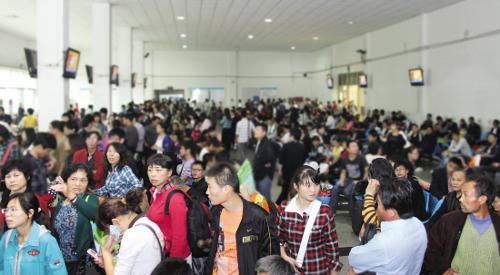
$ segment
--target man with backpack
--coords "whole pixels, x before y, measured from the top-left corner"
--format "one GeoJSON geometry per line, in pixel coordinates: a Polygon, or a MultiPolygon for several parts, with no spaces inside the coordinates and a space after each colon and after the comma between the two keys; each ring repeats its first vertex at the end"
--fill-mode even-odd
{"type": "Polygon", "coordinates": [[[254,274],[257,260],[263,257],[279,253],[273,243],[277,240],[276,231],[270,229],[270,222],[267,213],[260,207],[243,199],[239,194],[239,182],[235,169],[228,163],[220,162],[211,167],[206,173],[208,186],[207,193],[212,204],[212,221],[213,239],[208,258],[205,274],[254,274]]]}

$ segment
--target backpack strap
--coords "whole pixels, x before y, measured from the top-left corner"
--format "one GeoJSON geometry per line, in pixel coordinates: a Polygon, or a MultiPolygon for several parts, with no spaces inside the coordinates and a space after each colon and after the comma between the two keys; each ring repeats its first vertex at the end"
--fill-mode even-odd
{"type": "Polygon", "coordinates": [[[174,195],[179,193],[183,195],[186,205],[187,207],[188,205],[188,203],[191,202],[192,198],[189,195],[182,191],[178,189],[175,189],[171,191],[167,196],[165,204],[165,209],[164,211],[165,215],[169,215],[169,207],[170,201],[173,196],[174,195]]]}
{"type": "Polygon", "coordinates": [[[10,143],[3,156],[2,159],[1,165],[4,166],[6,163],[10,155],[13,148],[17,143],[18,142],[14,141],[10,143]]]}
{"type": "Polygon", "coordinates": [[[6,237],[4,241],[4,250],[6,250],[8,246],[8,241],[9,243],[10,238],[13,233],[13,231],[15,230],[11,229],[6,233],[6,237]]]}
{"type": "Polygon", "coordinates": [[[162,262],[165,258],[165,255],[163,250],[164,250],[158,237],[158,236],[155,231],[150,225],[142,223],[135,225],[138,226],[143,226],[147,228],[152,232],[156,239],[160,249],[161,259],[162,262]]]}

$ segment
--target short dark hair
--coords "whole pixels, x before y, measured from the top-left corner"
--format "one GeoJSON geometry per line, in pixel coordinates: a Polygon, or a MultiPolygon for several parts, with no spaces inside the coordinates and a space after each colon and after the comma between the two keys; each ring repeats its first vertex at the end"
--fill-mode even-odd
{"type": "Polygon", "coordinates": [[[290,134],[296,141],[300,141],[301,135],[301,131],[299,129],[295,128],[291,129],[290,130],[290,134]]]}
{"type": "Polygon", "coordinates": [[[4,126],[0,124],[0,137],[2,137],[5,143],[7,143],[11,136],[11,135],[8,129],[4,126]]]}
{"type": "Polygon", "coordinates": [[[233,188],[235,193],[239,193],[239,180],[236,171],[232,165],[226,162],[218,162],[207,171],[205,175],[207,177],[213,177],[218,185],[222,187],[228,185],[233,188]]]}
{"type": "Polygon", "coordinates": [[[489,175],[484,172],[477,172],[472,174],[467,177],[467,182],[473,182],[475,183],[475,187],[476,193],[478,197],[483,195],[487,197],[487,206],[490,207],[495,198],[495,184],[493,180],[489,175]]]}
{"type": "Polygon", "coordinates": [[[268,130],[268,126],[264,123],[259,123],[254,127],[261,127],[263,131],[267,133],[268,130]]]}
{"type": "Polygon", "coordinates": [[[98,140],[101,140],[101,134],[97,131],[93,130],[93,131],[86,132],[85,137],[86,140],[88,138],[92,136],[90,135],[94,135],[93,134],[97,136],[98,140]]]}
{"type": "Polygon", "coordinates": [[[191,275],[193,274],[190,266],[184,259],[178,258],[167,258],[158,264],[152,272],[151,275],[191,275]]]}
{"type": "MultiPolygon", "coordinates": [[[[26,178],[27,184],[26,189],[27,191],[31,190],[31,184],[32,168],[30,164],[30,163],[23,159],[15,159],[7,162],[2,168],[2,179],[5,180],[5,176],[12,171],[16,170],[21,172],[24,176],[26,178]]],[[[10,193],[10,192],[11,191],[6,188],[2,191],[10,193]]]]}
{"type": "Polygon", "coordinates": [[[147,167],[157,165],[163,168],[165,168],[173,171],[174,175],[176,172],[176,168],[180,163],[180,161],[169,156],[158,153],[157,153],[148,158],[147,163],[147,167]]]}
{"type": "Polygon", "coordinates": [[[31,192],[22,192],[24,193],[19,193],[13,194],[9,197],[5,205],[8,205],[9,202],[15,199],[17,199],[19,202],[22,210],[25,214],[29,214],[29,210],[33,210],[34,212],[32,219],[32,222],[38,219],[39,215],[40,215],[39,210],[39,202],[37,197],[31,192]]]}
{"type": "Polygon", "coordinates": [[[187,150],[189,150],[192,156],[196,156],[198,149],[197,145],[194,142],[190,141],[186,141],[181,145],[187,150]]]}
{"type": "Polygon", "coordinates": [[[125,131],[123,129],[119,128],[115,128],[111,129],[108,133],[108,137],[116,136],[121,139],[123,138],[124,140],[125,136],[125,131]]]}
{"type": "Polygon", "coordinates": [[[64,127],[68,128],[68,129],[77,131],[78,129],[78,125],[75,120],[70,120],[64,123],[64,127]]]}
{"type": "Polygon", "coordinates": [[[87,187],[87,192],[92,186],[92,188],[96,186],[94,186],[93,175],[91,171],[87,165],[82,163],[75,163],[68,165],[64,170],[61,176],[66,183],[67,181],[71,175],[80,170],[85,171],[87,179],[88,184],[87,187]]]}
{"type": "Polygon", "coordinates": [[[374,155],[378,154],[378,152],[381,147],[379,143],[378,142],[374,142],[369,144],[368,145],[368,153],[374,155]]]}
{"type": "Polygon", "coordinates": [[[258,260],[255,266],[255,272],[259,273],[264,271],[270,275],[291,275],[295,274],[294,270],[288,262],[278,255],[269,255],[258,260]]]}
{"type": "Polygon", "coordinates": [[[452,157],[447,161],[453,163],[457,165],[459,169],[464,169],[463,162],[459,157],[452,157]]]}
{"type": "Polygon", "coordinates": [[[412,200],[412,189],[411,184],[408,180],[399,178],[395,178],[391,181],[387,181],[385,184],[380,184],[379,195],[380,200],[385,209],[392,209],[396,210],[398,214],[401,219],[407,219],[413,217],[412,200]]]}
{"type": "Polygon", "coordinates": [[[40,132],[36,134],[33,143],[34,146],[39,145],[40,145],[45,149],[47,148],[52,149],[56,149],[57,145],[56,139],[55,138],[52,134],[45,132],[40,132]]]}
{"type": "Polygon", "coordinates": [[[319,186],[320,182],[320,181],[318,177],[318,172],[320,172],[313,169],[313,168],[307,165],[304,165],[299,168],[296,171],[291,181],[294,184],[298,185],[302,185],[307,184],[308,180],[313,183],[319,186]]]}
{"type": "Polygon", "coordinates": [[[393,166],[391,164],[387,159],[383,158],[377,158],[373,160],[368,169],[368,177],[376,180],[381,181],[385,179],[392,179],[394,176],[393,166]]]}
{"type": "Polygon", "coordinates": [[[64,130],[65,123],[63,121],[53,120],[50,124],[50,125],[53,129],[57,129],[58,131],[63,132],[64,130]]]}
{"type": "Polygon", "coordinates": [[[31,115],[34,113],[34,109],[30,108],[28,108],[27,111],[28,114],[31,115]]]}
{"type": "Polygon", "coordinates": [[[408,170],[408,175],[409,177],[413,176],[413,167],[411,163],[408,160],[404,159],[397,159],[394,164],[394,170],[399,167],[401,166],[408,170]]]}
{"type": "Polygon", "coordinates": [[[203,162],[198,160],[197,160],[193,162],[191,166],[192,167],[195,165],[199,165],[203,168],[201,169],[205,169],[205,166],[203,162]]]}

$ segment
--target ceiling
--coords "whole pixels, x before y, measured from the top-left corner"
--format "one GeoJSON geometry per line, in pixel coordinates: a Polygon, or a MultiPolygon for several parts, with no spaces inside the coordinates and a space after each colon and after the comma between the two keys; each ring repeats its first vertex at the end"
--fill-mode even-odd
{"type": "MultiPolygon", "coordinates": [[[[146,41],[146,49],[180,49],[186,44],[188,50],[228,50],[289,51],[293,45],[297,51],[314,51],[344,40],[403,21],[423,13],[429,12],[464,0],[107,0],[68,0],[70,4],[70,45],[82,49],[90,49],[91,10],[90,6],[92,2],[110,2],[112,6],[112,27],[132,26],[134,39],[146,41]],[[177,20],[176,16],[185,16],[184,20],[177,20]],[[264,22],[266,18],[272,19],[271,23],[264,22]],[[181,38],[180,34],[186,34],[187,38],[181,38]],[[248,35],[253,35],[254,39],[248,39],[248,35]]],[[[0,29],[30,39],[36,39],[36,0],[0,0],[0,29]]],[[[116,32],[113,32],[113,41],[116,41],[116,32]]]]}

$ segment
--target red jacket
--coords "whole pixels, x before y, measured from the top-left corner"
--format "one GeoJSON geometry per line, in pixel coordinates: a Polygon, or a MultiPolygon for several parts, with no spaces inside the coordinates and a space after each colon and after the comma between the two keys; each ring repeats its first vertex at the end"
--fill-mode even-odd
{"type": "Polygon", "coordinates": [[[169,206],[169,216],[165,215],[165,205],[168,194],[176,188],[172,185],[167,183],[163,188],[155,193],[156,188],[152,187],[150,191],[152,196],[150,207],[147,212],[147,217],[158,225],[162,232],[165,238],[165,252],[169,253],[170,257],[186,258],[191,254],[187,238],[187,210],[188,210],[183,197],[181,194],[176,194],[172,196],[169,206]]]}
{"type": "MultiPolygon", "coordinates": [[[[102,187],[104,184],[104,158],[103,153],[97,150],[96,151],[92,157],[94,161],[94,167],[92,172],[93,174],[93,178],[95,185],[95,189],[102,187]]],[[[82,163],[87,164],[88,160],[88,153],[86,148],[76,151],[73,155],[72,163],[82,163]]]]}

